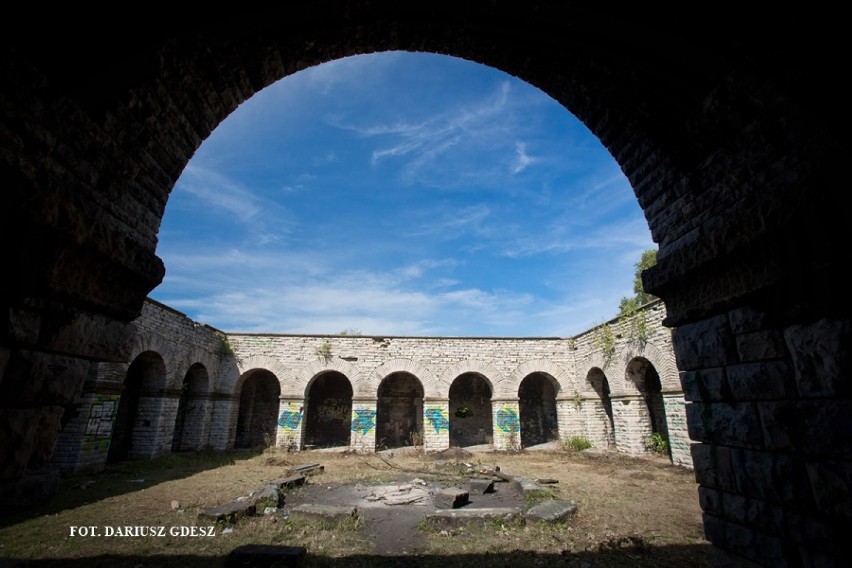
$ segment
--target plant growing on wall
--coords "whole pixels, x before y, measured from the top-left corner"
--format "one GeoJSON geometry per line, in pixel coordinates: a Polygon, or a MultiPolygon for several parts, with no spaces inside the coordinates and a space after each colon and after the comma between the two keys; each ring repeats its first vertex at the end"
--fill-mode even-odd
{"type": "Polygon", "coordinates": [[[615,335],[611,326],[607,323],[599,325],[595,332],[594,341],[595,347],[599,349],[603,352],[604,356],[607,361],[614,355],[615,349],[615,335]]]}
{"type": "Polygon", "coordinates": [[[472,410],[468,407],[459,407],[455,412],[455,416],[461,418],[466,418],[472,415],[473,414],[472,410]]]}
{"type": "Polygon", "coordinates": [[[327,361],[331,359],[332,355],[332,350],[330,342],[326,339],[324,339],[321,345],[315,349],[316,355],[326,360],[327,361]]]}
{"type": "Polygon", "coordinates": [[[234,354],[234,351],[227,337],[224,333],[217,331],[215,334],[219,341],[219,355],[223,358],[235,355],[234,354]]]}

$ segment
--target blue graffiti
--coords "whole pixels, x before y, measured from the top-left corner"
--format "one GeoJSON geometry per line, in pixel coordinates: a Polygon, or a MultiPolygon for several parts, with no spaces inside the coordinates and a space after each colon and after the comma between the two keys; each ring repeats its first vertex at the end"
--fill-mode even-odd
{"type": "Polygon", "coordinates": [[[449,421],[441,408],[429,408],[425,410],[425,415],[434,429],[436,433],[440,433],[443,429],[449,431],[449,421]]]}
{"type": "Polygon", "coordinates": [[[376,411],[371,409],[355,409],[354,411],[356,415],[352,421],[351,428],[352,431],[365,435],[372,431],[376,425],[375,423],[376,411]]]}
{"type": "Polygon", "coordinates": [[[520,421],[518,416],[514,409],[508,408],[502,408],[497,411],[496,416],[496,422],[498,427],[503,431],[508,433],[520,431],[520,421]]]}
{"type": "Polygon", "coordinates": [[[289,410],[284,410],[281,414],[278,420],[278,426],[285,429],[294,430],[298,428],[302,417],[300,412],[297,412],[289,410]]]}

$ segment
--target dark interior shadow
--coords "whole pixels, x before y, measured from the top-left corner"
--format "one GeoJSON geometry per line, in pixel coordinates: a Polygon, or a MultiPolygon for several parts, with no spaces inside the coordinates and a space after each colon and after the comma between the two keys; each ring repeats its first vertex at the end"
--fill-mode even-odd
{"type": "MultiPolygon", "coordinates": [[[[203,451],[174,453],[166,457],[149,460],[134,460],[108,464],[103,471],[77,474],[63,477],[60,481],[58,493],[50,502],[25,508],[6,509],[0,502],[0,527],[7,527],[38,516],[53,514],[107,498],[137,491],[165,482],[192,476],[200,472],[232,464],[238,461],[253,458],[264,452],[262,448],[225,451],[203,451]]],[[[1,562],[0,568],[6,568],[1,562]]]]}
{"type": "Polygon", "coordinates": [[[616,549],[556,554],[542,554],[526,551],[493,554],[380,556],[358,555],[334,558],[306,555],[301,558],[294,556],[273,562],[259,558],[237,560],[229,557],[191,556],[131,556],[109,555],[71,559],[17,561],[0,559],[0,568],[22,567],[35,568],[61,567],[82,568],[108,567],[113,568],[135,568],[140,566],[226,568],[249,567],[253,568],[295,566],[307,568],[515,568],[560,566],[581,568],[604,567],[705,568],[710,568],[710,545],[651,546],[643,543],[626,543],[616,549]]]}

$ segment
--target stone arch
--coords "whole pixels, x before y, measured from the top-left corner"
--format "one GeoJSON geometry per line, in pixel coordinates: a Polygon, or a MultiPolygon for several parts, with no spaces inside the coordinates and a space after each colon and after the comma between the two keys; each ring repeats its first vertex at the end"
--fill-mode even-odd
{"type": "Polygon", "coordinates": [[[563,393],[570,393],[576,390],[579,392],[581,385],[577,384],[576,379],[553,361],[542,359],[538,359],[522,363],[508,374],[508,379],[500,393],[495,393],[495,397],[512,397],[516,396],[521,382],[529,375],[533,373],[541,373],[549,376],[555,383],[556,391],[556,397],[563,393]]]}
{"type": "Polygon", "coordinates": [[[189,367],[184,377],[176,415],[172,443],[172,451],[200,450],[206,443],[206,436],[209,426],[212,407],[209,396],[211,386],[211,382],[207,368],[202,363],[195,363],[189,367]]]}
{"type": "Polygon", "coordinates": [[[447,396],[446,391],[442,392],[438,387],[440,383],[435,375],[423,365],[409,359],[401,358],[394,358],[383,363],[376,368],[365,378],[355,385],[356,397],[372,398],[376,396],[381,382],[388,376],[395,373],[407,373],[417,378],[423,387],[425,398],[442,398],[447,396]]]}
{"type": "MultiPolygon", "coordinates": [[[[668,322],[681,338],[677,352],[696,394],[693,423],[709,540],[736,557],[770,565],[842,558],[834,543],[842,541],[841,528],[814,536],[804,529],[793,532],[714,507],[725,494],[829,527],[847,526],[848,514],[825,496],[808,511],[797,510],[799,482],[775,473],[791,460],[807,469],[812,489],[839,484],[837,494],[848,494],[848,486],[827,463],[848,469],[850,437],[840,437],[848,415],[846,383],[822,376],[825,369],[846,368],[850,315],[847,291],[840,285],[847,261],[843,199],[845,141],[843,88],[833,71],[843,47],[842,18],[824,18],[817,7],[777,14],[766,24],[764,12],[730,18],[727,10],[707,11],[703,27],[688,26],[694,14],[668,6],[626,5],[614,13],[602,7],[555,3],[395,4],[348,2],[338,18],[326,18],[322,2],[288,10],[288,18],[265,18],[239,8],[218,19],[188,19],[165,26],[155,13],[135,30],[124,28],[99,43],[100,22],[85,17],[55,31],[54,42],[36,42],[25,17],[8,37],[0,63],[10,88],[3,90],[4,166],[9,181],[2,222],[6,271],[22,277],[3,288],[6,317],[23,318],[15,332],[27,333],[32,321],[57,332],[34,337],[3,336],[10,356],[46,357],[56,353],[87,360],[125,360],[128,328],[146,294],[163,278],[164,268],[155,255],[158,225],[171,187],[201,141],[240,103],[279,77],[333,58],[384,49],[434,51],[488,64],[535,84],[576,114],[603,141],[630,179],[661,250],[659,266],[646,273],[646,289],[667,302],[668,322]],[[797,388],[784,388],[775,402],[756,404],[748,392],[735,397],[768,417],[779,403],[799,409],[778,431],[806,430],[801,439],[755,441],[738,437],[751,430],[753,413],[730,417],[727,396],[720,403],[718,376],[737,363],[730,349],[745,332],[763,336],[767,351],[757,358],[796,369],[797,388]],[[747,486],[728,484],[715,465],[736,453],[750,477],[747,486]],[[90,72],[83,64],[94,56],[119,74],[90,72]],[[790,42],[789,37],[806,29],[820,29],[810,42],[790,42]],[[791,347],[792,357],[769,338],[783,336],[791,347]],[[14,225],[35,238],[10,238],[14,225]],[[777,503],[773,495],[792,495],[789,503],[777,503]],[[829,327],[844,329],[842,337],[825,332],[829,327]]],[[[31,393],[43,416],[21,438],[42,441],[8,449],[0,462],[13,464],[2,483],[16,488],[30,463],[38,463],[55,424],[47,409],[67,403],[58,393],[75,391],[85,377],[47,393],[31,393]]],[[[5,369],[4,389],[51,381],[45,364],[17,376],[5,369]]],[[[737,369],[747,388],[763,379],[756,363],[753,370],[737,369]]],[[[14,400],[4,406],[4,427],[12,427],[14,400]]]]}
{"type": "Polygon", "coordinates": [[[312,361],[300,367],[288,370],[282,377],[282,383],[288,385],[293,395],[297,395],[301,393],[306,397],[313,381],[324,373],[335,372],[345,376],[354,389],[354,385],[360,382],[360,370],[350,362],[338,359],[332,359],[328,361],[322,360],[312,361]]]}
{"type": "Polygon", "coordinates": [[[305,408],[303,441],[306,447],[329,447],[348,446],[350,442],[353,400],[353,389],[350,381],[342,372],[326,370],[321,372],[311,379],[305,391],[305,408]]]}
{"type": "Polygon", "coordinates": [[[496,392],[502,392],[502,388],[507,378],[491,364],[480,360],[465,360],[452,365],[441,373],[441,384],[446,386],[446,391],[444,396],[449,397],[449,390],[453,382],[459,376],[466,373],[473,373],[482,377],[487,383],[492,395],[496,392]]]}
{"type": "Polygon", "coordinates": [[[157,385],[164,385],[166,381],[166,369],[164,360],[159,353],[152,351],[143,351],[134,358],[128,368],[123,382],[107,457],[107,462],[116,462],[139,457],[150,457],[149,439],[156,428],[159,416],[157,405],[149,402],[151,390],[157,385]]]}
{"type": "Polygon", "coordinates": [[[633,383],[642,397],[647,408],[647,427],[652,435],[658,435],[663,441],[670,454],[670,441],[668,424],[663,396],[661,379],[659,373],[653,364],[644,357],[639,356],[631,358],[625,369],[625,380],[629,383],[633,383]]]}
{"type": "Polygon", "coordinates": [[[591,412],[587,412],[585,417],[586,423],[587,436],[594,445],[609,447],[616,447],[616,434],[610,386],[608,378],[602,369],[598,367],[591,367],[586,374],[586,384],[589,390],[594,393],[594,397],[586,395],[586,401],[593,401],[591,412]]]}
{"type": "Polygon", "coordinates": [[[279,360],[273,357],[266,355],[252,355],[242,359],[235,361],[234,370],[240,374],[230,373],[220,386],[221,391],[233,395],[238,395],[243,382],[251,371],[262,369],[266,370],[270,373],[278,378],[280,392],[286,392],[286,387],[280,378],[288,375],[288,369],[283,366],[279,360]]]}
{"type": "Polygon", "coordinates": [[[451,447],[463,447],[486,444],[493,442],[493,428],[492,405],[493,389],[487,377],[479,373],[469,371],[460,374],[454,379],[449,388],[449,439],[451,447]]]}
{"type": "MultiPolygon", "coordinates": [[[[416,375],[406,371],[396,371],[387,375],[378,386],[376,393],[377,400],[376,417],[376,448],[381,449],[416,445],[419,437],[423,436],[424,390],[423,384],[416,375]]],[[[418,441],[422,445],[422,437],[418,441]]]]}
{"type": "Polygon", "coordinates": [[[277,424],[281,387],[278,377],[268,369],[256,368],[245,372],[238,382],[239,405],[236,420],[234,447],[247,449],[256,448],[262,448],[276,445],[277,431],[277,424]]]}
{"type": "Polygon", "coordinates": [[[559,393],[559,385],[555,378],[547,372],[535,371],[526,375],[520,383],[517,394],[519,410],[521,447],[528,447],[556,440],[559,435],[559,426],[556,399],[559,393]]]}

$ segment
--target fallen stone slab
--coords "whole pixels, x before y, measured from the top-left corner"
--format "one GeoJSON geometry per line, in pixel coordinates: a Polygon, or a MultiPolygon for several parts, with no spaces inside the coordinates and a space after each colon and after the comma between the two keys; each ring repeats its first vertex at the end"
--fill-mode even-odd
{"type": "Polygon", "coordinates": [[[292,508],[289,513],[290,519],[313,520],[317,520],[336,523],[358,516],[358,511],[356,507],[348,506],[340,506],[316,504],[301,504],[292,508]]]}
{"type": "Polygon", "coordinates": [[[233,568],[252,567],[252,568],[293,567],[300,566],[306,554],[306,548],[302,547],[249,544],[238,547],[231,551],[226,558],[225,568],[233,568]]]}
{"type": "Polygon", "coordinates": [[[324,466],[318,463],[312,463],[310,464],[303,464],[289,467],[287,472],[291,475],[300,474],[313,474],[320,473],[324,470],[324,466]]]}
{"type": "Polygon", "coordinates": [[[498,507],[484,508],[471,508],[438,510],[425,516],[425,521],[432,526],[445,526],[450,527],[464,525],[473,522],[483,522],[498,519],[508,521],[523,517],[523,511],[521,507],[498,507]]]}
{"type": "Polygon", "coordinates": [[[546,493],[546,490],[532,480],[521,476],[515,476],[513,483],[513,487],[517,495],[524,497],[531,494],[546,493]]]}
{"type": "Polygon", "coordinates": [[[479,495],[494,492],[494,481],[489,479],[484,479],[474,478],[469,480],[468,485],[469,494],[479,495]]]}
{"type": "Polygon", "coordinates": [[[205,510],[198,514],[198,519],[203,522],[222,522],[226,524],[233,524],[239,519],[248,516],[252,516],[256,514],[256,504],[248,500],[230,503],[205,510]]]}
{"type": "Polygon", "coordinates": [[[461,507],[469,502],[469,493],[463,489],[453,487],[443,489],[435,493],[433,500],[434,506],[439,509],[453,509],[461,507]]]}
{"type": "Polygon", "coordinates": [[[304,484],[306,480],[306,475],[292,475],[286,477],[274,480],[269,482],[270,485],[274,485],[281,489],[288,489],[293,487],[300,486],[304,484]]]}
{"type": "Polygon", "coordinates": [[[540,521],[550,523],[554,523],[561,522],[574,515],[577,510],[577,504],[569,501],[554,500],[550,500],[532,507],[524,514],[526,519],[534,521],[540,521]]]}
{"type": "Polygon", "coordinates": [[[265,507],[278,507],[282,505],[284,501],[283,495],[281,495],[279,487],[274,484],[267,484],[249,494],[249,501],[253,503],[256,507],[262,505],[265,507]]]}

